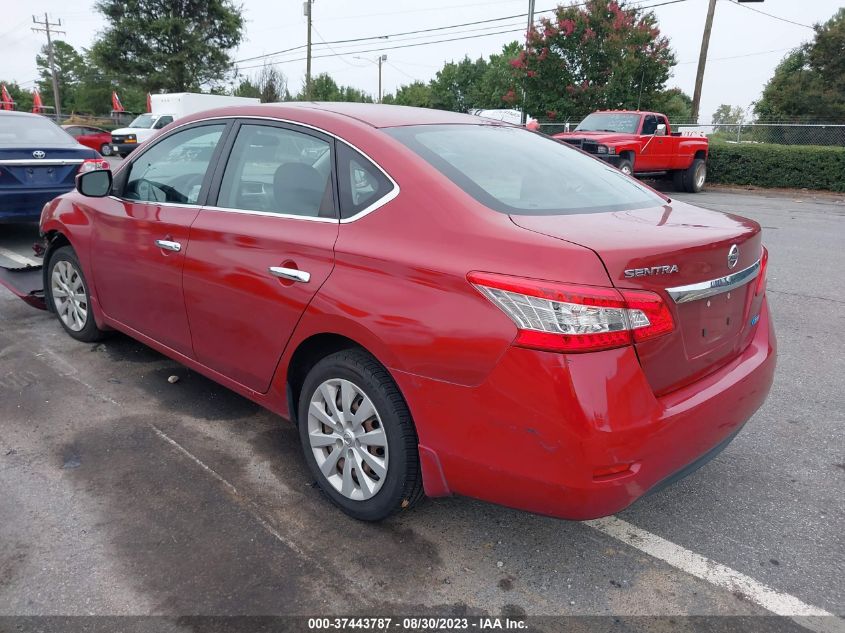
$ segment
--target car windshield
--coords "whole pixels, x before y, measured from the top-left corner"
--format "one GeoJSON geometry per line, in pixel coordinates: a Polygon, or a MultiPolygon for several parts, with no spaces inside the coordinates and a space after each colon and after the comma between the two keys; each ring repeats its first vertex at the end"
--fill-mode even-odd
{"type": "Polygon", "coordinates": [[[151,114],[142,114],[132,121],[129,126],[131,128],[151,128],[153,124],[154,118],[151,114]]]}
{"type": "Polygon", "coordinates": [[[593,113],[586,117],[575,129],[576,132],[581,131],[603,131],[636,134],[641,116],[637,114],[619,113],[593,113]]]}
{"type": "Polygon", "coordinates": [[[76,141],[66,132],[50,120],[39,116],[24,116],[11,114],[0,116],[0,146],[7,145],[20,145],[24,146],[43,145],[76,145],[76,141]]]}
{"type": "Polygon", "coordinates": [[[555,215],[629,210],[663,205],[664,199],[611,166],[551,138],[519,128],[494,125],[425,125],[393,128],[385,131],[418,154],[474,198],[489,208],[504,213],[522,215],[555,215]]]}

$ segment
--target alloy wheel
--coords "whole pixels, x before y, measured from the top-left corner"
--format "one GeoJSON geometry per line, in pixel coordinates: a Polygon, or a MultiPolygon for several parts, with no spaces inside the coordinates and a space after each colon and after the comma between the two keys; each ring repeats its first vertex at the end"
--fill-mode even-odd
{"type": "Polygon", "coordinates": [[[308,440],[319,470],[336,491],[348,499],[360,501],[373,497],[381,488],[386,480],[388,465],[388,448],[386,434],[379,414],[371,400],[363,390],[348,379],[329,379],[320,384],[309,401],[307,426],[308,440]]]}
{"type": "Polygon", "coordinates": [[[58,260],[53,268],[51,276],[51,294],[57,315],[70,330],[78,332],[84,328],[88,319],[88,308],[87,295],[81,274],[68,260],[58,260]]]}

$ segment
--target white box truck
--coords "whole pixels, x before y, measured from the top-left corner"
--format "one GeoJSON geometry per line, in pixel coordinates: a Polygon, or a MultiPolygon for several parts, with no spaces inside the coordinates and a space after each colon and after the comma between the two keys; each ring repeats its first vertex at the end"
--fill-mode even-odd
{"type": "Polygon", "coordinates": [[[154,135],[160,129],[179,118],[205,110],[236,105],[254,105],[260,103],[260,99],[220,95],[189,93],[151,94],[151,112],[142,114],[132,121],[128,127],[112,131],[112,153],[124,157],[134,150],[137,146],[154,135]]]}

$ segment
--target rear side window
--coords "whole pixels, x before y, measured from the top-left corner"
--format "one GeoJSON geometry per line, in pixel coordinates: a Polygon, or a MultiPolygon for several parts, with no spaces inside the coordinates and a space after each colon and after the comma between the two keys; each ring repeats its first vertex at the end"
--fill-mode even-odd
{"type": "Polygon", "coordinates": [[[491,125],[425,125],[392,128],[385,131],[409,147],[467,193],[489,208],[503,213],[521,215],[558,215],[620,211],[664,205],[664,199],[607,164],[551,138],[516,127],[491,125]]]}
{"type": "Polygon", "coordinates": [[[338,141],[337,146],[337,155],[341,218],[347,219],[364,211],[388,195],[395,187],[392,181],[377,167],[368,159],[350,147],[338,141]]]}
{"type": "Polygon", "coordinates": [[[330,144],[325,140],[294,130],[270,125],[247,124],[241,125],[224,172],[216,207],[309,217],[336,218],[331,176],[332,158],[330,144]]]}

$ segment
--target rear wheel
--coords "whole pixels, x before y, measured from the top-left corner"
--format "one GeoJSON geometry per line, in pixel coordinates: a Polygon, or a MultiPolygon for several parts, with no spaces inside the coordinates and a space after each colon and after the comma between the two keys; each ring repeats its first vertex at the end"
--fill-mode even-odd
{"type": "Polygon", "coordinates": [[[72,246],[65,246],[56,250],[50,258],[48,273],[50,301],[61,325],[70,336],[80,341],[89,342],[100,340],[105,334],[97,326],[91,308],[89,289],[72,246]]]}
{"type": "Polygon", "coordinates": [[[619,161],[617,168],[621,171],[627,175],[633,176],[634,172],[634,167],[633,160],[628,158],[624,158],[619,161]]]}
{"type": "Polygon", "coordinates": [[[100,150],[100,154],[105,157],[110,156],[112,153],[112,148],[110,144],[104,143],[103,145],[102,143],[100,150]]]}
{"type": "Polygon", "coordinates": [[[680,192],[685,191],[684,178],[685,170],[674,170],[672,174],[673,185],[675,190],[680,192]]]}
{"type": "Polygon", "coordinates": [[[704,186],[706,178],[706,164],[704,160],[700,159],[695,159],[690,167],[684,173],[684,187],[686,191],[693,193],[700,192],[704,186]]]}
{"type": "Polygon", "coordinates": [[[416,434],[408,408],[388,372],[371,356],[362,350],[351,349],[335,353],[319,361],[307,375],[300,394],[298,411],[299,433],[306,461],[321,490],[341,509],[354,518],[370,521],[381,520],[401,509],[411,508],[423,495],[416,434]]]}

